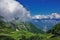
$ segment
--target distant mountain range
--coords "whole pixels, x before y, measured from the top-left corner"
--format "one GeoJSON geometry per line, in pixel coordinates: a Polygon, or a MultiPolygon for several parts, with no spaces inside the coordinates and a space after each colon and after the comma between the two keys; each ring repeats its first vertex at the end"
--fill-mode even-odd
{"type": "Polygon", "coordinates": [[[52,29],[52,27],[56,24],[60,22],[60,19],[32,19],[31,22],[33,24],[38,28],[46,32],[47,31],[51,29],[52,29]]]}
{"type": "Polygon", "coordinates": [[[60,19],[60,14],[56,13],[53,13],[49,15],[38,15],[32,16],[32,19],[60,19]]]}

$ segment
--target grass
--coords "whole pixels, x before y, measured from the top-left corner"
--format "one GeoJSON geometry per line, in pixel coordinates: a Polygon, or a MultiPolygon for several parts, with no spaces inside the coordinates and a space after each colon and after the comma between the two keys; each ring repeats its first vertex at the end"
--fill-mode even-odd
{"type": "MultiPolygon", "coordinates": [[[[4,31],[2,32],[0,32],[0,35],[4,35],[9,36],[15,39],[15,40],[19,40],[19,38],[22,38],[20,37],[25,36],[28,40],[30,38],[31,40],[32,35],[34,37],[35,36],[37,38],[38,37],[42,39],[43,40],[60,40],[60,36],[59,36],[52,38],[50,38],[54,35],[50,33],[51,34],[40,34],[42,33],[36,34],[26,31],[22,30],[18,31],[13,31],[9,29],[4,29],[4,31]],[[8,31],[7,32],[7,30],[8,30],[8,31]]],[[[35,39],[37,40],[39,39],[35,39]]]]}

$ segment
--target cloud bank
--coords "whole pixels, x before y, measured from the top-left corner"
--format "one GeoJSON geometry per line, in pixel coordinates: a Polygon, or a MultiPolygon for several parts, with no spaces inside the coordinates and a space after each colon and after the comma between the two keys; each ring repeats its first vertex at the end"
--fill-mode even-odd
{"type": "Polygon", "coordinates": [[[14,20],[15,18],[19,18],[20,21],[25,21],[31,18],[32,19],[60,19],[60,14],[56,13],[53,13],[49,15],[39,15],[31,16],[29,11],[26,10],[24,6],[23,8],[23,5],[14,0],[0,0],[0,16],[2,16],[6,19],[10,21],[10,20],[14,20]]]}
{"type": "Polygon", "coordinates": [[[19,20],[25,21],[26,20],[30,17],[30,12],[25,9],[22,4],[21,4],[14,0],[0,0],[0,16],[3,16],[5,19],[10,20],[14,20],[15,17],[19,17],[19,20]]]}
{"type": "Polygon", "coordinates": [[[53,13],[49,15],[36,15],[31,18],[33,19],[60,19],[60,14],[56,13],[53,13]]]}

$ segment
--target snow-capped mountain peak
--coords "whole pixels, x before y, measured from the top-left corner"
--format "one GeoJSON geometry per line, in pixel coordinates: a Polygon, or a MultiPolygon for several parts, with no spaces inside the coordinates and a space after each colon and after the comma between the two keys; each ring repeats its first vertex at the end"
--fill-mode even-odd
{"type": "Polygon", "coordinates": [[[49,15],[36,15],[31,18],[33,19],[60,19],[60,14],[56,13],[53,13],[49,15]]]}

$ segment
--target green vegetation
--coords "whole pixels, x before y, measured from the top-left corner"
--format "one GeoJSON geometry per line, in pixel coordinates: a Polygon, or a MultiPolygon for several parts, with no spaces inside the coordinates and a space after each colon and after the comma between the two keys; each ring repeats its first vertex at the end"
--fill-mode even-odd
{"type": "Polygon", "coordinates": [[[15,20],[14,20],[10,22],[9,22],[3,19],[5,18],[1,17],[0,18],[0,40],[60,40],[60,23],[56,24],[52,29],[53,30],[50,30],[46,33],[45,33],[42,31],[38,29],[32,24],[28,22],[19,22],[15,20]]]}
{"type": "Polygon", "coordinates": [[[53,27],[52,32],[54,34],[60,34],[60,23],[57,24],[53,27]]]}
{"type": "Polygon", "coordinates": [[[53,27],[52,29],[48,31],[50,33],[54,35],[50,37],[49,40],[60,40],[60,23],[58,23],[54,26],[53,27]]]}

